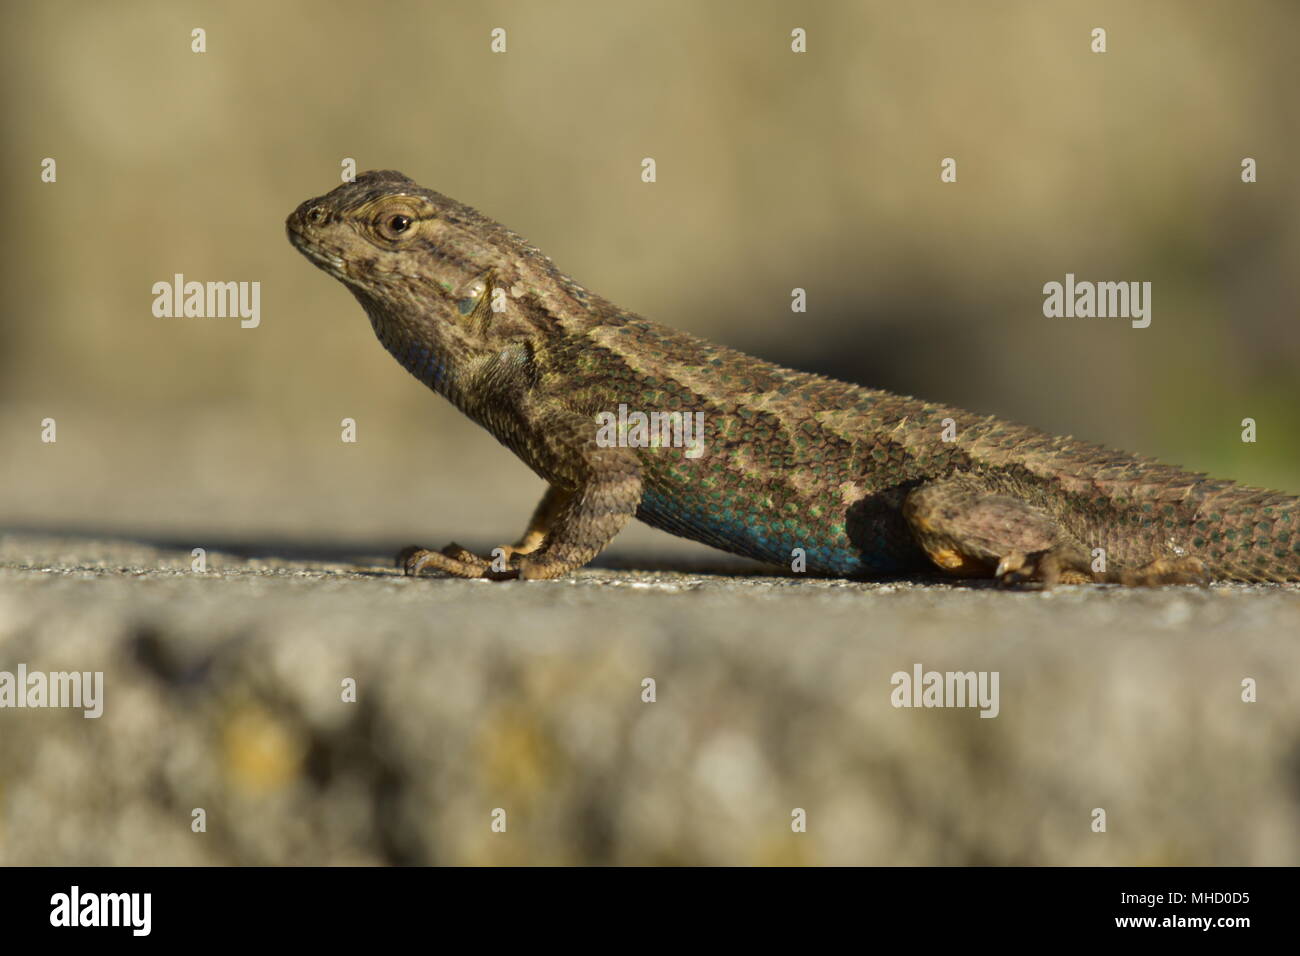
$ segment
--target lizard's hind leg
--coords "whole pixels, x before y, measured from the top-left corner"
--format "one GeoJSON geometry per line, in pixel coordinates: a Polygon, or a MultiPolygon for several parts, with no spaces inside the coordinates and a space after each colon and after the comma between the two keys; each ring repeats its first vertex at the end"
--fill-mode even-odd
{"type": "Polygon", "coordinates": [[[951,575],[966,577],[991,577],[1006,585],[1040,581],[1043,585],[1085,583],[1098,579],[1090,571],[1086,550],[1072,538],[1046,510],[994,488],[976,475],[958,475],[921,484],[910,492],[903,503],[903,515],[922,550],[935,565],[951,575]]]}

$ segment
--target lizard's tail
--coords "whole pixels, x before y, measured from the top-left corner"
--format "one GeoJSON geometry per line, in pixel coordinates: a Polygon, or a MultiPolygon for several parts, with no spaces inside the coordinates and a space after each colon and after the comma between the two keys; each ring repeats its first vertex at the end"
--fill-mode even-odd
{"type": "Polygon", "coordinates": [[[1262,489],[1232,485],[1200,503],[1192,522],[1192,553],[1201,559],[1215,578],[1261,582],[1300,581],[1300,498],[1262,489]]]}

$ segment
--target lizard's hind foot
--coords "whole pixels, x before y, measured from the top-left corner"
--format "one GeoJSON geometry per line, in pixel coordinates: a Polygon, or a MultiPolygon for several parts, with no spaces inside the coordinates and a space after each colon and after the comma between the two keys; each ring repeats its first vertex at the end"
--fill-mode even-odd
{"type": "Polygon", "coordinates": [[[1094,579],[1084,549],[1063,530],[1054,517],[1043,509],[998,490],[976,475],[956,475],[922,484],[911,491],[903,503],[903,514],[919,546],[936,566],[955,576],[992,578],[1004,586],[1091,583],[1094,579]]]}
{"type": "Polygon", "coordinates": [[[1003,587],[1015,587],[1026,584],[1040,584],[1044,589],[1060,585],[1094,584],[1099,578],[1084,568],[1078,554],[1069,549],[1054,549],[1026,555],[1019,553],[1003,556],[994,572],[994,579],[1003,587]]]}
{"type": "Polygon", "coordinates": [[[1211,584],[1212,578],[1204,563],[1197,557],[1181,557],[1165,558],[1161,557],[1139,568],[1108,573],[1104,580],[1131,586],[1155,587],[1169,585],[1193,585],[1205,587],[1211,584]]]}

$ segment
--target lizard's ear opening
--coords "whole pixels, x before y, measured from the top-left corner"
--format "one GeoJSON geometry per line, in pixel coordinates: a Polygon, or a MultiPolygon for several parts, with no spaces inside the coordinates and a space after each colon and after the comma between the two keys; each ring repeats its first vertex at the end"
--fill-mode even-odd
{"type": "Polygon", "coordinates": [[[494,290],[493,271],[489,270],[467,281],[453,292],[460,315],[469,317],[471,324],[476,325],[486,323],[492,311],[491,307],[494,290]]]}

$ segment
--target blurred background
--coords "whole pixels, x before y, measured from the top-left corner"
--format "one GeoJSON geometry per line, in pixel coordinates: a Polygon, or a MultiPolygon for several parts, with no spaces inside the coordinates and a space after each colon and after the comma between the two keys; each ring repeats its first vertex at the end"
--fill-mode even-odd
{"type": "Polygon", "coordinates": [[[1265,487],[1300,493],[1300,195],[1295,54],[1300,4],[1268,0],[912,2],[227,2],[57,0],[3,6],[0,303],[0,668],[103,670],[109,686],[104,718],[29,710],[0,713],[0,863],[1298,863],[1300,849],[1300,605],[1295,588],[1028,593],[708,575],[717,553],[639,526],[620,535],[596,568],[557,582],[501,584],[394,577],[387,556],[406,544],[493,546],[516,536],[542,491],[541,479],[392,362],[353,297],[289,246],[282,222],[295,206],[339,183],[342,162],[399,170],[506,223],[590,289],[633,311],[788,365],[1013,419],[1265,487]],[[889,708],[890,674],[918,663],[939,670],[997,669],[1002,675],[1002,716],[889,708]],[[1042,286],[1065,278],[1152,282],[1152,322],[1044,318],[1042,286]],[[179,273],[194,281],[259,281],[262,320],[155,318],[152,285],[179,273]],[[486,824],[493,807],[509,808],[515,839],[496,839],[486,824]],[[216,574],[189,574],[192,546],[208,547],[216,574]],[[791,807],[809,810],[807,840],[789,832],[791,807]],[[1088,828],[1094,807],[1112,814],[1109,836],[1088,828]],[[660,681],[659,703],[640,702],[644,677],[660,681]],[[340,704],[342,678],[358,680],[358,703],[340,704]],[[1259,703],[1241,702],[1242,679],[1259,679],[1259,703]],[[341,418],[357,420],[358,443],[339,441],[341,418]],[[193,808],[210,812],[208,834],[190,831],[193,808]],[[790,312],[792,288],[807,289],[808,313],[790,312]],[[944,157],[957,159],[957,183],[939,182],[944,157]],[[1241,182],[1242,158],[1258,161],[1258,183],[1241,182]],[[790,52],[793,28],[806,29],[808,53],[790,52]],[[640,181],[642,158],[657,160],[657,183],[640,181]],[[489,52],[495,27],[507,30],[507,53],[489,52]],[[1094,27],[1107,30],[1107,53],[1090,52],[1094,27]],[[1259,423],[1256,444],[1239,440],[1245,417],[1259,423]],[[57,160],[57,183],[41,182],[44,158],[57,160]],[[57,421],[57,444],[40,441],[45,418],[57,421]]]}
{"type": "MultiPolygon", "coordinates": [[[[352,296],[288,246],[282,220],[300,202],[336,186],[345,157],[367,168],[393,168],[478,208],[529,238],[578,280],[628,309],[785,364],[1001,416],[1255,484],[1300,492],[1300,322],[1300,185],[1288,167],[1299,146],[1294,54],[1300,7],[1286,2],[1051,3],[597,3],[62,2],[5,6],[4,238],[0,266],[0,523],[310,541],[497,543],[518,533],[542,484],[491,438],[409,377],[378,345],[352,296]],[[1082,279],[1152,281],[1153,324],[1140,331],[1121,320],[1044,318],[1042,286],[1070,272],[1082,279]],[[261,328],[245,330],[232,320],[154,318],[151,285],[173,277],[261,282],[261,328]],[[341,418],[358,420],[358,444],[338,441],[341,418]],[[790,313],[791,288],[808,289],[808,314],[790,313]],[[942,158],[958,160],[958,183],[939,182],[942,158]],[[1093,27],[1108,30],[1108,53],[1089,52],[1093,27]],[[57,445],[38,441],[44,417],[58,421],[57,445]],[[508,53],[489,52],[492,28],[507,29],[508,53]],[[1259,182],[1240,182],[1244,156],[1259,161],[1259,182]],[[1258,443],[1240,442],[1242,418],[1258,420],[1258,443]],[[790,52],[792,28],[807,30],[808,53],[790,52]],[[640,161],[655,158],[659,181],[641,183],[640,161]],[[57,160],[57,183],[40,181],[42,158],[57,160]],[[191,53],[192,28],[206,29],[207,53],[191,53]]],[[[613,553],[680,547],[664,534],[638,528],[616,541],[613,553]]]]}

